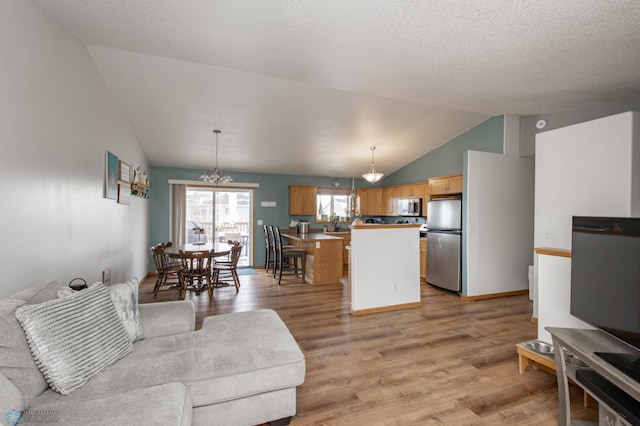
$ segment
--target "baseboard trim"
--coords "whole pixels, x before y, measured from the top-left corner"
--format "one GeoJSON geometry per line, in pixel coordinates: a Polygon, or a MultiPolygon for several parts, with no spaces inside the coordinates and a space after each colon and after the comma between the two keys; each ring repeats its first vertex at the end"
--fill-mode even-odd
{"type": "Polygon", "coordinates": [[[462,295],[460,296],[463,301],[475,301],[513,296],[520,295],[527,295],[529,291],[527,288],[522,290],[518,290],[507,292],[489,294],[474,296],[470,296],[462,295]]]}
{"type": "Polygon", "coordinates": [[[358,310],[351,310],[351,314],[355,316],[365,315],[369,314],[399,310],[418,307],[422,306],[422,301],[418,302],[415,302],[403,304],[386,306],[382,307],[373,308],[358,310]]]}
{"type": "Polygon", "coordinates": [[[145,284],[147,280],[151,279],[155,280],[156,279],[151,277],[157,277],[157,272],[153,271],[154,272],[148,272],[140,281],[139,279],[138,286],[140,287],[144,284],[145,284]]]}

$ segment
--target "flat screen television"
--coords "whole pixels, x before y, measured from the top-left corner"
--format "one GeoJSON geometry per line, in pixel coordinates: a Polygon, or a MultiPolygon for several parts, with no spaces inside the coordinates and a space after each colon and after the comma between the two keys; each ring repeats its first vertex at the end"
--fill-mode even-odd
{"type": "MultiPolygon", "coordinates": [[[[572,232],[571,281],[570,314],[611,335],[640,351],[640,218],[590,217],[574,216],[572,232]]],[[[640,352],[634,355],[610,354],[598,354],[606,361],[640,382],[640,352]]]]}

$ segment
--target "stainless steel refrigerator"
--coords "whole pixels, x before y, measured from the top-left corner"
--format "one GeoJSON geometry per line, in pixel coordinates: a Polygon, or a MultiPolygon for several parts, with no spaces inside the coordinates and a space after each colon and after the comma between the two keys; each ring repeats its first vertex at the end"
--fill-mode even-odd
{"type": "Polygon", "coordinates": [[[427,231],[427,266],[426,281],[432,285],[456,292],[461,292],[461,268],[462,204],[460,199],[437,199],[428,202],[427,231]]]}

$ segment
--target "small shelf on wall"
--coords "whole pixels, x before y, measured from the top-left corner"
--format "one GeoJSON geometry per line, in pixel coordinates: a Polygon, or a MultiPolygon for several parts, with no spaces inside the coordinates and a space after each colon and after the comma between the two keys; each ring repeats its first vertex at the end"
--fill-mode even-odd
{"type": "Polygon", "coordinates": [[[131,193],[133,196],[137,196],[139,197],[148,199],[149,197],[149,186],[144,185],[137,183],[132,183],[131,186],[131,193]]]}

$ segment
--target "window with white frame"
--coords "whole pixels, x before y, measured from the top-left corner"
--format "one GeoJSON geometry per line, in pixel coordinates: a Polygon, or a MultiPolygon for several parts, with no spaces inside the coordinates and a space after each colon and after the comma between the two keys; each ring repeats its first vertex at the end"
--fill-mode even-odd
{"type": "Polygon", "coordinates": [[[349,222],[350,216],[351,190],[341,189],[318,188],[317,193],[317,204],[318,210],[316,214],[316,222],[349,222]]]}

